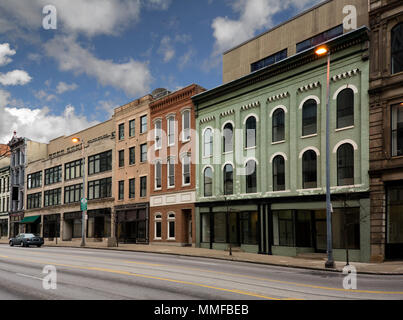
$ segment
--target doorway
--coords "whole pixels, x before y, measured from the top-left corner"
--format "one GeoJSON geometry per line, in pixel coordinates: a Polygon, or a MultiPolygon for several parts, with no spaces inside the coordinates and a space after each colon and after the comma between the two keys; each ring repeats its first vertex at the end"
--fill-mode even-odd
{"type": "Polygon", "coordinates": [[[327,227],[326,212],[325,210],[321,210],[319,211],[315,211],[315,238],[316,242],[315,251],[319,253],[323,253],[326,252],[327,248],[327,227]]]}

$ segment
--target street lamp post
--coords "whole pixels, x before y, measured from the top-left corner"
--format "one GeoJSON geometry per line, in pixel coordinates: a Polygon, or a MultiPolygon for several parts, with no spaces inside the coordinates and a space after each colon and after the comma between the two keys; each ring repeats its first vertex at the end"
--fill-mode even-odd
{"type": "Polygon", "coordinates": [[[334,262],[332,248],[332,225],[331,221],[332,213],[332,209],[330,193],[330,132],[329,125],[330,121],[329,118],[330,90],[330,50],[326,47],[320,47],[314,52],[319,56],[327,54],[327,84],[326,107],[326,209],[327,231],[327,254],[328,256],[325,265],[326,268],[334,268],[334,262]]]}
{"type": "Polygon", "coordinates": [[[87,212],[86,195],[85,189],[86,181],[86,176],[85,159],[84,148],[85,148],[84,144],[84,140],[79,138],[74,138],[72,139],[73,143],[77,143],[81,141],[82,145],[82,151],[83,171],[83,181],[82,198],[80,203],[82,210],[82,237],[80,246],[85,248],[86,242],[85,228],[87,212]]]}

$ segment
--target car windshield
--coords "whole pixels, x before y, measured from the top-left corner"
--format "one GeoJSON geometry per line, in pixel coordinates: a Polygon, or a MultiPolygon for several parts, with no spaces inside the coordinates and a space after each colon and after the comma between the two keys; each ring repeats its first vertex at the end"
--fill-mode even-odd
{"type": "Polygon", "coordinates": [[[32,238],[36,236],[33,234],[25,234],[24,237],[27,238],[32,238]]]}

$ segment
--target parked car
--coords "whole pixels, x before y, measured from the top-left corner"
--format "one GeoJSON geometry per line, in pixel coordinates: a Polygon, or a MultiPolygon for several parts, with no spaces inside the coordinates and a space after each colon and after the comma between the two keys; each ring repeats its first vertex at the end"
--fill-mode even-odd
{"type": "Polygon", "coordinates": [[[31,233],[21,233],[14,238],[10,238],[9,243],[10,246],[19,245],[24,247],[28,247],[31,245],[36,245],[37,247],[41,247],[44,243],[44,239],[41,237],[31,233]]]}

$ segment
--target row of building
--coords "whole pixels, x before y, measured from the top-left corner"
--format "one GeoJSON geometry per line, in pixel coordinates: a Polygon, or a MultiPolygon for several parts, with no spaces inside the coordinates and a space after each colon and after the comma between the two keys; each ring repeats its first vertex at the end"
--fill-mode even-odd
{"type": "Polygon", "coordinates": [[[330,52],[330,173],[333,247],[336,260],[344,259],[348,248],[350,260],[365,262],[403,257],[403,5],[400,0],[329,0],[223,54],[223,85],[208,91],[195,83],[173,93],[162,88],[116,109],[110,120],[67,137],[60,137],[45,144],[14,136],[0,152],[4,157],[0,161],[0,237],[7,239],[22,231],[39,233],[48,241],[80,241],[82,229],[80,201],[83,197],[83,172],[85,177],[85,196],[88,200],[88,217],[85,223],[87,241],[101,241],[110,246],[125,243],[169,244],[227,250],[229,246],[253,253],[294,256],[307,253],[326,252],[326,147],[327,59],[316,54],[317,47],[324,44],[330,52]],[[355,6],[357,14],[357,27],[349,31],[344,23],[346,6],[355,6]]]}

